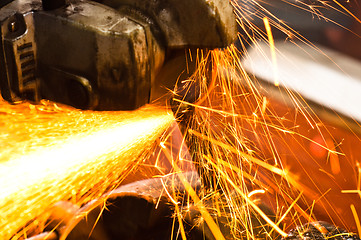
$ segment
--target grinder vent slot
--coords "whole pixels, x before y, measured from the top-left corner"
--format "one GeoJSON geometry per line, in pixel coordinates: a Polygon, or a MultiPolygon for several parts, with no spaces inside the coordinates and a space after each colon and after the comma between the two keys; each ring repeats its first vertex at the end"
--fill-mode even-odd
{"type": "Polygon", "coordinates": [[[34,85],[36,85],[36,66],[35,55],[32,42],[28,42],[21,45],[17,46],[17,54],[19,58],[19,62],[21,67],[21,71],[22,81],[19,82],[20,85],[19,88],[24,90],[24,91],[28,90],[27,88],[33,89],[34,85]]]}

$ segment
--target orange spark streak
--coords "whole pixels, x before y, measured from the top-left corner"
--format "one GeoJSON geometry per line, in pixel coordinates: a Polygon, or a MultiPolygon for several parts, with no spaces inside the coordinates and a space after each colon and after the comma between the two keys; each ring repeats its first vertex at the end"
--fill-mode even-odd
{"type": "MultiPolygon", "coordinates": [[[[226,181],[230,183],[230,184],[237,192],[237,193],[241,195],[242,197],[246,202],[248,204],[269,224],[282,236],[285,237],[289,236],[267,216],[253,201],[249,199],[245,193],[231,180],[229,178],[223,171],[218,171],[219,174],[223,176],[226,181]]],[[[217,168],[217,167],[210,158],[205,155],[202,156],[207,159],[207,161],[215,167],[217,168]]]]}
{"type": "Polygon", "coordinates": [[[259,193],[264,194],[265,192],[265,190],[261,189],[256,189],[258,190],[254,190],[247,195],[248,198],[250,198],[254,195],[257,194],[261,194],[259,193]]]}
{"type": "Polygon", "coordinates": [[[361,23],[361,20],[349,10],[341,4],[336,0],[333,0],[334,4],[335,3],[340,7],[346,12],[349,14],[356,20],[360,23],[361,23]]]}
{"type": "Polygon", "coordinates": [[[195,205],[201,214],[208,226],[216,240],[225,240],[225,238],[222,233],[221,231],[213,219],[205,206],[198,196],[196,192],[186,178],[182,173],[182,171],[179,167],[176,162],[171,160],[173,159],[167,149],[163,148],[162,148],[164,153],[166,154],[179,178],[185,188],[186,191],[190,196],[194,202],[195,205]]]}
{"type": "Polygon", "coordinates": [[[237,154],[254,163],[265,168],[266,169],[278,175],[283,176],[287,176],[287,173],[281,169],[267,163],[248,154],[241,152],[229,145],[227,145],[221,142],[214,139],[210,139],[210,138],[203,135],[191,129],[190,129],[187,131],[191,134],[207,139],[209,139],[210,142],[223,148],[231,151],[236,154],[237,154]]]}
{"type": "MultiPolygon", "coordinates": [[[[7,141],[7,135],[0,131],[1,136],[4,140],[0,143],[9,145],[11,149],[0,152],[0,187],[8,188],[10,192],[0,193],[0,229],[9,222],[14,223],[11,235],[19,230],[14,218],[20,215],[29,220],[45,211],[48,206],[60,199],[68,199],[74,196],[71,200],[80,204],[88,201],[92,196],[87,196],[89,189],[95,190],[92,197],[99,196],[111,186],[115,187],[120,182],[128,164],[139,162],[140,152],[150,151],[152,142],[173,118],[164,111],[157,111],[144,113],[136,111],[128,120],[118,116],[120,113],[103,113],[79,112],[80,115],[68,115],[69,119],[74,118],[74,126],[63,125],[63,121],[46,125],[49,119],[41,120],[44,131],[31,132],[33,127],[24,124],[24,130],[18,131],[30,139],[19,141],[7,141]],[[2,205],[1,201],[9,195],[17,195],[29,194],[34,194],[34,199],[26,199],[22,202],[18,202],[2,205]],[[8,219],[3,210],[15,212],[14,217],[8,219]],[[59,131],[52,135],[47,133],[48,128],[59,128],[59,131]],[[9,186],[9,179],[1,176],[1,174],[12,174],[11,183],[15,186],[9,186]],[[32,142],[32,138],[42,136],[43,133],[46,140],[39,139],[32,142]],[[101,187],[96,182],[106,181],[101,187]],[[84,125],[88,118],[95,118],[84,125]],[[25,178],[24,173],[32,177],[25,178]],[[38,182],[37,186],[30,182],[38,182]],[[18,168],[16,164],[24,166],[18,168]],[[19,183],[15,182],[19,177],[19,183]]],[[[225,76],[214,70],[211,79],[211,83],[196,104],[186,103],[207,115],[200,120],[201,130],[189,130],[190,135],[196,136],[201,143],[203,139],[209,141],[214,153],[213,158],[217,159],[217,167],[213,161],[208,161],[216,170],[210,176],[217,186],[220,175],[223,182],[228,182],[228,186],[222,186],[222,194],[230,198],[227,207],[234,209],[235,222],[249,218],[249,211],[242,212],[242,206],[232,199],[231,193],[234,189],[264,218],[284,237],[285,233],[277,226],[291,210],[295,209],[294,219],[300,214],[314,221],[297,203],[303,192],[309,192],[306,187],[300,183],[296,177],[283,169],[272,165],[247,153],[254,152],[258,153],[256,149],[243,145],[242,122],[251,122],[253,126],[261,125],[264,132],[256,133],[267,135],[265,145],[269,144],[274,157],[277,150],[268,128],[287,134],[299,135],[282,126],[270,125],[266,119],[275,117],[269,113],[266,97],[263,102],[256,98],[260,96],[253,82],[249,78],[245,80],[251,89],[241,93],[255,99],[262,114],[256,119],[251,119],[241,111],[237,112],[235,99],[239,92],[233,91],[235,83],[230,80],[231,76],[225,76]],[[261,182],[243,169],[243,164],[249,163],[266,169],[282,177],[287,184],[279,186],[280,192],[285,191],[284,199],[291,203],[286,212],[275,225],[247,196],[248,189],[240,187],[246,179],[252,179],[255,184],[262,186],[261,182]],[[230,128],[229,132],[223,129],[212,136],[213,130],[206,124],[213,125],[209,116],[213,113],[232,118],[233,122],[219,127],[230,128]],[[215,107],[216,103],[211,100],[210,90],[219,92],[223,101],[220,110],[215,107]],[[235,153],[242,161],[233,164],[222,151],[235,153]],[[287,192],[293,188],[289,184],[295,186],[300,192],[297,198],[293,199],[287,192]],[[239,145],[233,145],[227,138],[227,134],[231,135],[239,145]],[[206,102],[211,106],[200,106],[206,102]],[[232,169],[228,173],[223,168],[232,169]],[[232,179],[232,173],[237,180],[232,179]]],[[[201,199],[185,178],[180,177],[190,197],[196,204],[216,239],[224,239],[222,233],[201,199]]],[[[214,68],[223,65],[244,73],[243,67],[233,63],[239,61],[237,53],[227,50],[222,54],[214,54],[214,68]]],[[[275,85],[279,85],[275,44],[268,18],[263,18],[267,33],[273,60],[275,85]]],[[[187,238],[182,222],[182,214],[175,196],[171,196],[165,188],[166,193],[173,201],[180,228],[182,239],[187,238]]],[[[197,78],[206,78],[205,62],[201,62],[197,78]]],[[[299,109],[313,128],[313,124],[295,98],[291,96],[299,109]]],[[[339,162],[331,160],[332,173],[339,172],[339,162]]],[[[220,216],[222,214],[220,204],[216,198],[216,209],[220,216]]],[[[179,167],[171,160],[176,173],[180,172],[179,167]]],[[[200,154],[209,150],[200,145],[200,154]]],[[[286,29],[271,22],[272,26],[282,30],[286,29]]],[[[245,31],[252,41],[256,40],[251,33],[245,31]]],[[[258,34],[263,34],[260,29],[252,29],[258,34]]],[[[252,24],[238,19],[240,24],[252,24]]],[[[242,10],[238,7],[238,14],[242,15],[242,10]]],[[[243,105],[251,104],[246,99],[243,105]]],[[[0,119],[2,119],[2,112],[0,107],[0,119]]],[[[331,154],[337,150],[329,149],[331,154]]],[[[165,144],[161,143],[161,147],[166,148],[165,144]]],[[[181,103],[185,101],[174,99],[181,103]]],[[[9,125],[5,123],[4,130],[9,125]]],[[[30,104],[29,108],[36,108],[30,104]]],[[[191,51],[189,57],[193,58],[191,51]]],[[[256,5],[258,1],[252,1],[256,5]]],[[[251,239],[255,238],[252,234],[251,239]]]]}
{"type": "Polygon", "coordinates": [[[277,225],[279,225],[290,211],[296,204],[298,200],[299,200],[302,195],[302,191],[299,195],[292,203],[288,208],[286,211],[276,224],[277,225]]]}
{"type": "Polygon", "coordinates": [[[273,65],[274,77],[274,82],[275,86],[279,86],[278,72],[277,65],[277,61],[275,45],[273,36],[271,28],[269,21],[267,17],[264,17],[263,19],[266,30],[267,31],[268,39],[271,51],[273,65]]]}
{"type": "Polygon", "coordinates": [[[356,209],[354,205],[352,204],[351,203],[350,207],[354,217],[356,224],[359,236],[361,236],[361,225],[356,209]]]}
{"type": "Polygon", "coordinates": [[[179,172],[179,177],[187,192],[191,197],[194,201],[195,205],[200,212],[210,229],[216,240],[225,240],[224,236],[206,208],[202,202],[199,198],[197,194],[185,177],[181,172],[181,171],[177,165],[173,161],[173,166],[176,172],[179,172]]]}

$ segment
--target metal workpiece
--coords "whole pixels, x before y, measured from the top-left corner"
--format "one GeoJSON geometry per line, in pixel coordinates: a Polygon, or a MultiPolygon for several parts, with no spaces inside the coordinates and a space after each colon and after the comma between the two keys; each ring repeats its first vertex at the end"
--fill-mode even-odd
{"type": "MultiPolygon", "coordinates": [[[[0,84],[3,98],[11,103],[24,99],[37,101],[43,98],[67,104],[82,109],[109,110],[132,110],[151,102],[151,92],[156,92],[153,88],[162,88],[157,76],[174,51],[180,51],[184,56],[188,47],[209,49],[226,46],[233,42],[236,36],[235,18],[230,3],[226,1],[163,1],[106,1],[102,4],[96,2],[77,0],[58,0],[54,1],[44,0],[14,0],[0,8],[1,41],[0,46],[0,84]]],[[[175,87],[178,72],[167,80],[167,88],[175,87]]]]}
{"type": "MultiPolygon", "coordinates": [[[[201,191],[202,185],[198,174],[192,171],[137,181],[120,187],[111,191],[100,198],[92,201],[81,207],[66,201],[59,201],[49,212],[49,217],[45,232],[31,237],[26,240],[72,240],[91,239],[95,240],[128,239],[146,240],[151,239],[173,239],[179,239],[175,217],[174,203],[174,195],[181,199],[191,199],[184,184],[185,180],[197,192],[201,191]]],[[[282,240],[321,240],[325,239],[344,240],[360,240],[358,236],[325,222],[320,221],[306,224],[290,231],[282,240]]],[[[205,221],[197,205],[191,200],[178,205],[184,220],[183,226],[188,239],[200,239],[211,240],[216,239],[208,225],[205,221]]],[[[214,207],[213,198],[202,200],[210,215],[218,225],[225,239],[242,239],[247,238],[248,234],[245,228],[240,224],[234,229],[230,223],[233,216],[233,210],[226,207],[224,213],[219,215],[214,207]]],[[[252,226],[254,236],[258,239],[281,239],[278,234],[258,213],[250,211],[249,221],[252,226]]],[[[276,221],[276,216],[268,206],[260,199],[252,198],[252,200],[272,221],[276,221]]],[[[217,200],[220,204],[227,201],[224,196],[220,195],[217,200]]],[[[235,191],[230,196],[234,199],[241,198],[235,191]]]]}
{"type": "Polygon", "coordinates": [[[67,223],[60,235],[59,240],[69,240],[88,239],[91,233],[91,239],[97,240],[126,239],[169,239],[172,233],[173,216],[172,205],[168,197],[167,192],[172,196],[175,194],[184,193],[186,190],[182,182],[181,178],[185,180],[195,189],[199,189],[201,185],[199,177],[196,172],[185,172],[187,173],[177,174],[156,178],[139,181],[122,186],[110,192],[99,199],[93,201],[84,206],[78,211],[73,219],[67,223]]]}
{"type": "Polygon", "coordinates": [[[70,240],[91,239],[95,240],[128,239],[168,239],[172,235],[173,215],[172,204],[167,194],[185,194],[186,190],[181,179],[187,181],[194,189],[199,190],[201,185],[199,177],[196,172],[187,172],[180,174],[175,174],[151,179],[143,180],[121,186],[111,191],[100,198],[92,201],[80,208],[72,203],[62,201],[58,203],[51,209],[46,231],[38,235],[30,237],[28,240],[43,240],[47,239],[62,240],[70,240]]]}
{"type": "Polygon", "coordinates": [[[284,240],[339,240],[360,240],[359,236],[353,233],[349,233],[345,230],[339,228],[326,222],[320,221],[316,222],[313,222],[305,224],[294,229],[289,232],[287,237],[281,239],[284,240]]]}

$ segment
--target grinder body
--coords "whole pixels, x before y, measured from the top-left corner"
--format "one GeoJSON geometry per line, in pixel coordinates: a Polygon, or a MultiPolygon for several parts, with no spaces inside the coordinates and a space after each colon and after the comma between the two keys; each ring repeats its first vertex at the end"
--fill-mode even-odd
{"type": "MultiPolygon", "coordinates": [[[[151,102],[151,93],[161,86],[157,77],[163,66],[176,51],[185,54],[187,48],[195,48],[210,49],[227,46],[233,42],[236,36],[236,26],[232,8],[228,2],[217,0],[177,1],[169,0],[147,1],[106,1],[102,4],[96,2],[77,0],[62,1],[54,0],[49,6],[48,1],[32,0],[16,0],[1,4],[0,15],[1,36],[0,49],[0,74],[1,92],[4,99],[10,102],[14,102],[24,99],[38,101],[43,98],[67,104],[82,109],[109,110],[132,110],[151,102]]],[[[166,80],[173,87],[177,80],[177,76],[166,80]]]]}

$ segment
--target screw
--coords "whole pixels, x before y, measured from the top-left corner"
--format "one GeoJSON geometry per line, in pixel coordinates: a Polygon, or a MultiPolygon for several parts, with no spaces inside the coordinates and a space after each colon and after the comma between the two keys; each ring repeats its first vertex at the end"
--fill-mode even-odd
{"type": "Polygon", "coordinates": [[[14,33],[15,32],[19,29],[18,23],[15,21],[11,21],[8,26],[9,31],[14,33]]]}

